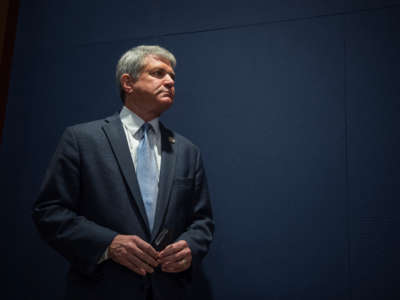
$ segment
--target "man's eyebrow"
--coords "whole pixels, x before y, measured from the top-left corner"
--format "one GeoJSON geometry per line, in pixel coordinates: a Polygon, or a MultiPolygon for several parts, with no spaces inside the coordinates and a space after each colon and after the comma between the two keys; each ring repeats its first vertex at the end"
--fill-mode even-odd
{"type": "Polygon", "coordinates": [[[169,74],[172,78],[175,78],[176,77],[175,72],[171,71],[173,72],[169,72],[164,68],[160,66],[156,66],[152,68],[147,72],[153,73],[151,72],[162,71],[169,74]]]}

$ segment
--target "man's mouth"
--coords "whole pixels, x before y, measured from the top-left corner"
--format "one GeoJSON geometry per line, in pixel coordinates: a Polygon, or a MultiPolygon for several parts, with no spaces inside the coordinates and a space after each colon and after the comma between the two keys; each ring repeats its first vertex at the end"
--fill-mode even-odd
{"type": "Polygon", "coordinates": [[[172,98],[173,97],[171,92],[165,91],[164,91],[160,93],[162,94],[160,95],[164,96],[168,96],[172,98]]]}

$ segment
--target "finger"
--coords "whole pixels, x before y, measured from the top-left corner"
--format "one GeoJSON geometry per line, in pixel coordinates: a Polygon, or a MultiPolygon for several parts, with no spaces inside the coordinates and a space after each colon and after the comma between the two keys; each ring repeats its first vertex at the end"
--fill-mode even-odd
{"type": "Polygon", "coordinates": [[[178,273],[184,271],[184,269],[180,270],[181,269],[169,268],[162,268],[162,271],[168,273],[178,273]]]}
{"type": "Polygon", "coordinates": [[[191,266],[192,258],[191,256],[185,256],[185,257],[177,261],[172,262],[168,262],[170,261],[161,264],[162,267],[166,267],[167,268],[171,267],[173,268],[181,266],[185,266],[189,267],[191,266]]]}
{"type": "Polygon", "coordinates": [[[152,257],[153,259],[157,259],[159,257],[159,253],[148,243],[138,237],[137,236],[136,242],[135,240],[137,246],[144,252],[148,255],[152,257]]]}
{"type": "Polygon", "coordinates": [[[167,246],[164,250],[160,252],[160,258],[163,258],[170,255],[180,251],[181,250],[186,247],[187,247],[187,242],[183,240],[181,240],[179,241],[174,243],[167,246]]]}
{"type": "Polygon", "coordinates": [[[170,255],[175,253],[179,251],[183,248],[183,245],[180,243],[175,243],[168,245],[165,249],[160,252],[160,258],[162,258],[170,255]]]}
{"type": "Polygon", "coordinates": [[[132,263],[128,260],[125,260],[121,262],[122,264],[123,265],[134,272],[142,276],[144,276],[146,275],[146,271],[144,269],[140,268],[134,264],[132,263]]]}
{"type": "Polygon", "coordinates": [[[176,262],[168,265],[166,266],[162,265],[161,267],[162,271],[170,273],[175,273],[184,271],[190,267],[190,263],[189,265],[187,262],[179,261],[181,262],[176,262]]]}
{"type": "Polygon", "coordinates": [[[128,253],[126,257],[129,262],[139,268],[144,270],[149,273],[153,273],[154,271],[154,269],[146,263],[142,261],[137,257],[136,256],[131,254],[132,253],[128,253]]]}
{"type": "Polygon", "coordinates": [[[149,265],[154,266],[152,267],[157,267],[159,263],[152,257],[148,255],[148,254],[144,252],[139,248],[138,248],[136,245],[131,248],[130,249],[131,254],[135,255],[137,257],[142,261],[149,265]]]}
{"type": "Polygon", "coordinates": [[[161,268],[163,272],[172,273],[176,273],[182,271],[183,271],[183,267],[182,270],[177,266],[173,266],[169,265],[171,266],[162,266],[161,268]]]}
{"type": "Polygon", "coordinates": [[[170,263],[177,262],[189,257],[190,255],[191,257],[191,252],[189,248],[187,247],[177,252],[163,258],[159,259],[159,261],[161,264],[169,262],[167,263],[170,263]]]}

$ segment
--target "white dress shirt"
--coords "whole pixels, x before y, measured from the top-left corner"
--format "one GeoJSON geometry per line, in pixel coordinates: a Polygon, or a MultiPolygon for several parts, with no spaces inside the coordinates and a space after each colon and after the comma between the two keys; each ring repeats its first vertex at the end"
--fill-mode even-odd
{"type": "MultiPolygon", "coordinates": [[[[129,147],[132,159],[135,169],[137,164],[137,149],[140,143],[140,139],[139,130],[145,122],[131,110],[124,106],[120,112],[120,116],[129,147]]],[[[150,131],[148,134],[149,141],[155,155],[157,166],[158,173],[160,172],[161,160],[161,135],[159,126],[159,122],[158,117],[148,122],[153,127],[154,131],[150,131]]]]}

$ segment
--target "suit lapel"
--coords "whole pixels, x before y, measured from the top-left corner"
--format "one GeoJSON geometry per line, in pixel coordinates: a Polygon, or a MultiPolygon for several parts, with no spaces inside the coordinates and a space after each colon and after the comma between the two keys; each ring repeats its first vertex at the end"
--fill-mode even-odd
{"type": "Polygon", "coordinates": [[[175,141],[173,138],[173,133],[167,129],[160,122],[161,142],[161,148],[162,152],[161,157],[161,165],[159,181],[159,186],[157,203],[155,217],[155,223],[153,229],[152,236],[152,240],[154,240],[159,232],[162,228],[161,227],[164,222],[165,215],[167,211],[170,196],[171,188],[173,183],[175,170],[176,154],[176,149],[175,141]]]}
{"type": "Polygon", "coordinates": [[[130,152],[126,137],[121,120],[118,115],[106,119],[106,124],[102,127],[110,143],[119,166],[125,180],[133,197],[133,204],[138,206],[142,218],[145,225],[146,231],[149,232],[149,227],[144,205],[141,195],[140,190],[135,171],[130,152]]]}

